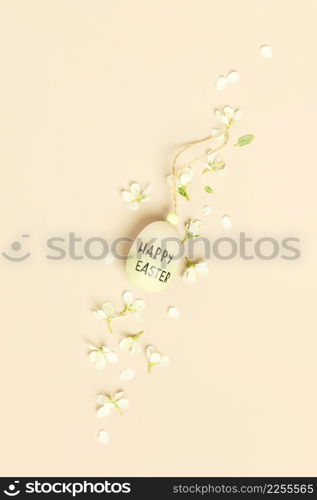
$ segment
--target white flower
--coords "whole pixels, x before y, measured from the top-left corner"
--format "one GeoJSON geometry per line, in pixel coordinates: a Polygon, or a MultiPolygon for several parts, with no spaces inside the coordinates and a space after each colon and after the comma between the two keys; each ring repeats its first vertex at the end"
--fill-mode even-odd
{"type": "Polygon", "coordinates": [[[207,262],[203,261],[195,262],[187,260],[186,268],[184,272],[183,273],[183,281],[186,282],[194,282],[197,278],[198,277],[203,277],[207,275],[208,273],[208,266],[207,262]]]}
{"type": "Polygon", "coordinates": [[[108,327],[109,331],[112,333],[113,329],[112,331],[111,323],[113,320],[118,318],[118,316],[115,312],[113,304],[111,302],[107,301],[99,308],[93,311],[96,317],[101,320],[106,320],[108,327]]]}
{"type": "Polygon", "coordinates": [[[222,111],[218,109],[215,109],[215,114],[217,118],[221,120],[227,129],[229,129],[232,125],[233,124],[240,119],[241,115],[241,111],[238,109],[234,110],[231,106],[227,105],[225,106],[224,106],[222,111]]]}
{"type": "Polygon", "coordinates": [[[96,369],[100,370],[104,368],[105,368],[106,364],[108,363],[113,364],[118,362],[118,355],[107,347],[106,346],[102,346],[98,348],[94,346],[90,346],[91,351],[90,352],[88,356],[91,362],[95,364],[96,369]]]}
{"type": "Polygon", "coordinates": [[[198,220],[192,220],[190,219],[186,225],[185,227],[186,229],[186,239],[188,239],[198,237],[200,236],[203,229],[203,225],[202,221],[198,220]]]}
{"type": "MultiPolygon", "coordinates": [[[[190,167],[186,167],[179,175],[176,184],[179,193],[183,195],[187,200],[189,200],[189,196],[187,192],[187,188],[194,176],[194,172],[192,168],[190,167]]],[[[169,185],[173,187],[174,185],[174,177],[172,174],[167,176],[167,181],[169,185]]]]}
{"type": "Polygon", "coordinates": [[[145,307],[145,301],[141,299],[138,299],[134,300],[133,292],[129,291],[125,291],[123,294],[123,301],[125,305],[124,311],[120,314],[130,313],[134,316],[139,318],[139,312],[143,310],[145,307]]]}
{"type": "Polygon", "coordinates": [[[98,438],[101,443],[106,444],[108,443],[110,438],[108,433],[107,431],[102,429],[103,430],[100,430],[98,434],[98,438]]]}
{"type": "Polygon", "coordinates": [[[225,163],[221,155],[212,152],[208,154],[206,159],[205,168],[202,173],[213,172],[217,173],[224,176],[223,171],[225,168],[225,163]]]}
{"type": "Polygon", "coordinates": [[[210,215],[213,211],[212,207],[208,206],[210,205],[206,205],[202,207],[202,211],[204,215],[210,215]]]}
{"type": "Polygon", "coordinates": [[[148,371],[150,372],[153,366],[165,366],[169,364],[170,360],[167,356],[164,356],[160,353],[151,345],[149,345],[146,349],[146,354],[148,361],[148,371]]]}
{"type": "Polygon", "coordinates": [[[120,378],[123,380],[132,380],[135,376],[135,372],[132,368],[128,368],[120,372],[120,378]]]}
{"type": "Polygon", "coordinates": [[[132,352],[130,353],[134,354],[141,351],[141,348],[138,341],[139,337],[145,332],[141,331],[135,335],[131,336],[127,336],[122,339],[119,344],[122,350],[132,352]]]}
{"type": "Polygon", "coordinates": [[[129,190],[122,190],[122,196],[123,200],[127,203],[130,210],[138,210],[141,203],[142,203],[151,199],[149,195],[150,191],[150,186],[148,186],[142,190],[140,184],[136,183],[131,183],[129,190]]]}
{"type": "Polygon", "coordinates": [[[98,407],[97,412],[98,416],[103,417],[108,416],[114,408],[122,415],[123,414],[122,410],[126,408],[129,404],[129,400],[123,397],[123,392],[122,391],[109,395],[99,394],[97,398],[97,403],[98,407]]]}
{"type": "Polygon", "coordinates": [[[177,319],[180,317],[180,313],[176,307],[174,306],[169,306],[167,310],[167,314],[170,318],[177,319]]]}

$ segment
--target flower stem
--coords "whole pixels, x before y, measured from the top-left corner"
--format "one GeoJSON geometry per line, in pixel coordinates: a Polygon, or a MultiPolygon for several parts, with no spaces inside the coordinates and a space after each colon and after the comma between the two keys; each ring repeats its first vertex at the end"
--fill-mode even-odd
{"type": "Polygon", "coordinates": [[[112,333],[113,333],[113,330],[111,324],[111,320],[109,317],[107,320],[107,324],[109,332],[112,333]]]}

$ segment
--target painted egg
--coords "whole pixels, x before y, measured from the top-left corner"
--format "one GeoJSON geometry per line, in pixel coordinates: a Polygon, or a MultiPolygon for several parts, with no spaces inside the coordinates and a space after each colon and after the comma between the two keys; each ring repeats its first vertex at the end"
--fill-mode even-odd
{"type": "Polygon", "coordinates": [[[177,219],[176,214],[171,214],[167,217],[167,221],[156,221],[146,226],[137,236],[129,252],[126,263],[126,272],[129,280],[134,286],[147,292],[157,292],[166,288],[171,282],[176,275],[178,270],[183,246],[180,236],[176,227],[177,219]]]}

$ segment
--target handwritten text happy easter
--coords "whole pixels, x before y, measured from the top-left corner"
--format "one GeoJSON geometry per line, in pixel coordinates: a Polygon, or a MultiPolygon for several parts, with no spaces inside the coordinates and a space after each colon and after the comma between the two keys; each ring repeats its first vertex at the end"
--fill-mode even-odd
{"type": "Polygon", "coordinates": [[[143,243],[141,242],[137,252],[138,258],[136,265],[135,270],[148,276],[157,279],[162,282],[167,282],[171,275],[171,273],[161,268],[167,266],[171,262],[175,255],[170,254],[166,249],[162,249],[160,246],[154,247],[154,245],[148,245],[148,243],[143,243]],[[150,265],[150,261],[145,263],[141,258],[140,260],[140,255],[154,259],[160,261],[162,267],[158,267],[154,265],[150,265]]]}

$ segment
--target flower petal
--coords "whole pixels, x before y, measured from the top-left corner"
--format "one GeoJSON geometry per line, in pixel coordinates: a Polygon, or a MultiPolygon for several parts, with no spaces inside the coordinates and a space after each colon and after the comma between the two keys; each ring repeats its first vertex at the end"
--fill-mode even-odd
{"type": "Polygon", "coordinates": [[[104,357],[100,357],[96,362],[96,369],[100,370],[104,369],[106,365],[106,361],[104,357]]]}
{"type": "Polygon", "coordinates": [[[262,45],[260,48],[260,52],[262,56],[262,57],[267,58],[267,59],[272,57],[272,47],[269,45],[262,45]]]}
{"type": "Polygon", "coordinates": [[[136,197],[140,195],[141,189],[140,184],[136,183],[132,183],[130,186],[130,190],[132,194],[133,194],[135,198],[136,197]]]}
{"type": "Polygon", "coordinates": [[[129,191],[126,190],[122,191],[122,197],[125,202],[129,203],[134,200],[135,196],[129,191]]]}
{"type": "Polygon", "coordinates": [[[192,180],[194,175],[194,172],[192,168],[188,167],[189,168],[184,169],[184,171],[180,174],[179,179],[180,184],[184,186],[188,185],[192,180]]]}
{"type": "Polygon", "coordinates": [[[119,391],[117,392],[114,394],[113,394],[112,398],[116,401],[117,401],[123,396],[124,392],[123,391],[119,391]]]}
{"type": "Polygon", "coordinates": [[[117,405],[118,405],[120,409],[124,409],[128,407],[129,405],[129,400],[125,398],[121,398],[118,402],[117,400],[117,405]]]}
{"type": "Polygon", "coordinates": [[[160,362],[161,354],[157,352],[153,352],[151,355],[150,360],[151,363],[155,363],[155,364],[160,362]]]}
{"type": "Polygon", "coordinates": [[[88,355],[89,358],[92,363],[96,363],[96,362],[98,358],[98,353],[95,349],[94,351],[91,351],[88,355]]]}
{"type": "Polygon", "coordinates": [[[128,204],[128,209],[131,210],[135,211],[139,209],[140,205],[140,203],[136,201],[133,201],[128,204]]]}
{"type": "Polygon", "coordinates": [[[171,318],[177,319],[178,317],[179,319],[180,314],[178,310],[175,306],[169,306],[167,311],[167,315],[171,318]]]}
{"type": "Polygon", "coordinates": [[[167,366],[170,362],[170,358],[166,356],[161,356],[159,364],[161,365],[159,366],[167,366]]]}
{"type": "Polygon", "coordinates": [[[208,264],[205,262],[199,262],[195,265],[195,269],[198,275],[201,276],[206,276],[208,273],[208,264]]]}
{"type": "Polygon", "coordinates": [[[97,409],[97,415],[100,417],[105,417],[109,415],[111,411],[114,406],[113,404],[109,403],[106,404],[97,409]]]}
{"type": "Polygon", "coordinates": [[[120,378],[123,380],[131,380],[133,379],[135,375],[135,371],[131,368],[128,368],[120,372],[120,378]]]}
{"type": "Polygon", "coordinates": [[[106,359],[109,363],[114,364],[118,362],[118,357],[117,353],[116,353],[112,351],[111,351],[106,354],[106,359]]]}
{"type": "Polygon", "coordinates": [[[98,438],[101,443],[106,444],[109,442],[109,435],[107,431],[105,430],[100,430],[98,434],[98,438]]]}
{"type": "Polygon", "coordinates": [[[225,105],[223,109],[224,112],[227,117],[232,118],[234,113],[234,111],[232,107],[228,105],[225,105]]]}
{"type": "Polygon", "coordinates": [[[101,319],[99,320],[105,319],[106,315],[105,317],[105,313],[102,309],[98,309],[94,311],[93,312],[97,319],[101,319]]]}
{"type": "Polygon", "coordinates": [[[183,281],[186,282],[191,283],[195,281],[196,279],[196,274],[195,267],[191,267],[187,269],[186,269],[184,273],[183,274],[183,281]]]}
{"type": "Polygon", "coordinates": [[[108,301],[103,304],[102,308],[106,316],[110,316],[114,314],[114,307],[112,303],[113,302],[108,301]]]}
{"type": "Polygon", "coordinates": [[[112,252],[109,249],[109,251],[104,259],[104,261],[106,264],[110,264],[114,262],[115,258],[112,252]]]}
{"type": "Polygon", "coordinates": [[[212,152],[214,153],[208,153],[207,157],[206,159],[208,164],[212,164],[216,157],[216,153],[212,152]]]}
{"type": "Polygon", "coordinates": [[[97,397],[97,404],[99,405],[103,405],[108,401],[108,397],[103,394],[99,394],[97,397]]]}
{"type": "Polygon", "coordinates": [[[174,181],[174,177],[171,173],[170,175],[166,176],[166,180],[168,185],[171,186],[173,186],[174,181]]]}
{"type": "Polygon", "coordinates": [[[205,205],[202,209],[203,214],[205,215],[209,215],[211,214],[213,210],[212,207],[208,206],[210,205],[205,205]]]}
{"type": "Polygon", "coordinates": [[[236,109],[238,110],[235,110],[234,115],[234,120],[236,121],[240,120],[240,119],[242,115],[242,111],[240,109],[236,109]]]}
{"type": "Polygon", "coordinates": [[[151,190],[151,186],[149,185],[147,185],[143,190],[142,192],[143,196],[148,197],[150,194],[151,190]]]}
{"type": "Polygon", "coordinates": [[[121,349],[127,351],[128,351],[132,348],[134,341],[132,337],[126,337],[122,339],[119,344],[121,349]]]}
{"type": "Polygon", "coordinates": [[[225,76],[223,75],[222,75],[218,77],[215,83],[217,89],[221,91],[225,89],[227,86],[227,80],[225,76]]]}
{"type": "Polygon", "coordinates": [[[231,219],[229,215],[224,215],[222,218],[222,224],[223,228],[228,230],[229,229],[232,227],[232,223],[231,219]]]}
{"type": "Polygon", "coordinates": [[[232,84],[233,84],[239,81],[240,77],[239,73],[237,71],[233,70],[228,73],[226,79],[227,79],[227,83],[232,84]]]}
{"type": "Polygon", "coordinates": [[[136,299],[134,303],[133,304],[133,308],[138,311],[140,311],[144,309],[145,307],[145,301],[142,299],[136,299]]]}
{"type": "Polygon", "coordinates": [[[153,346],[152,345],[148,345],[150,346],[147,346],[146,351],[146,355],[148,359],[149,360],[150,360],[152,355],[155,350],[153,346]]]}
{"type": "Polygon", "coordinates": [[[123,302],[127,305],[131,305],[132,304],[134,299],[133,294],[131,291],[124,291],[122,298],[123,298],[123,302]]]}

